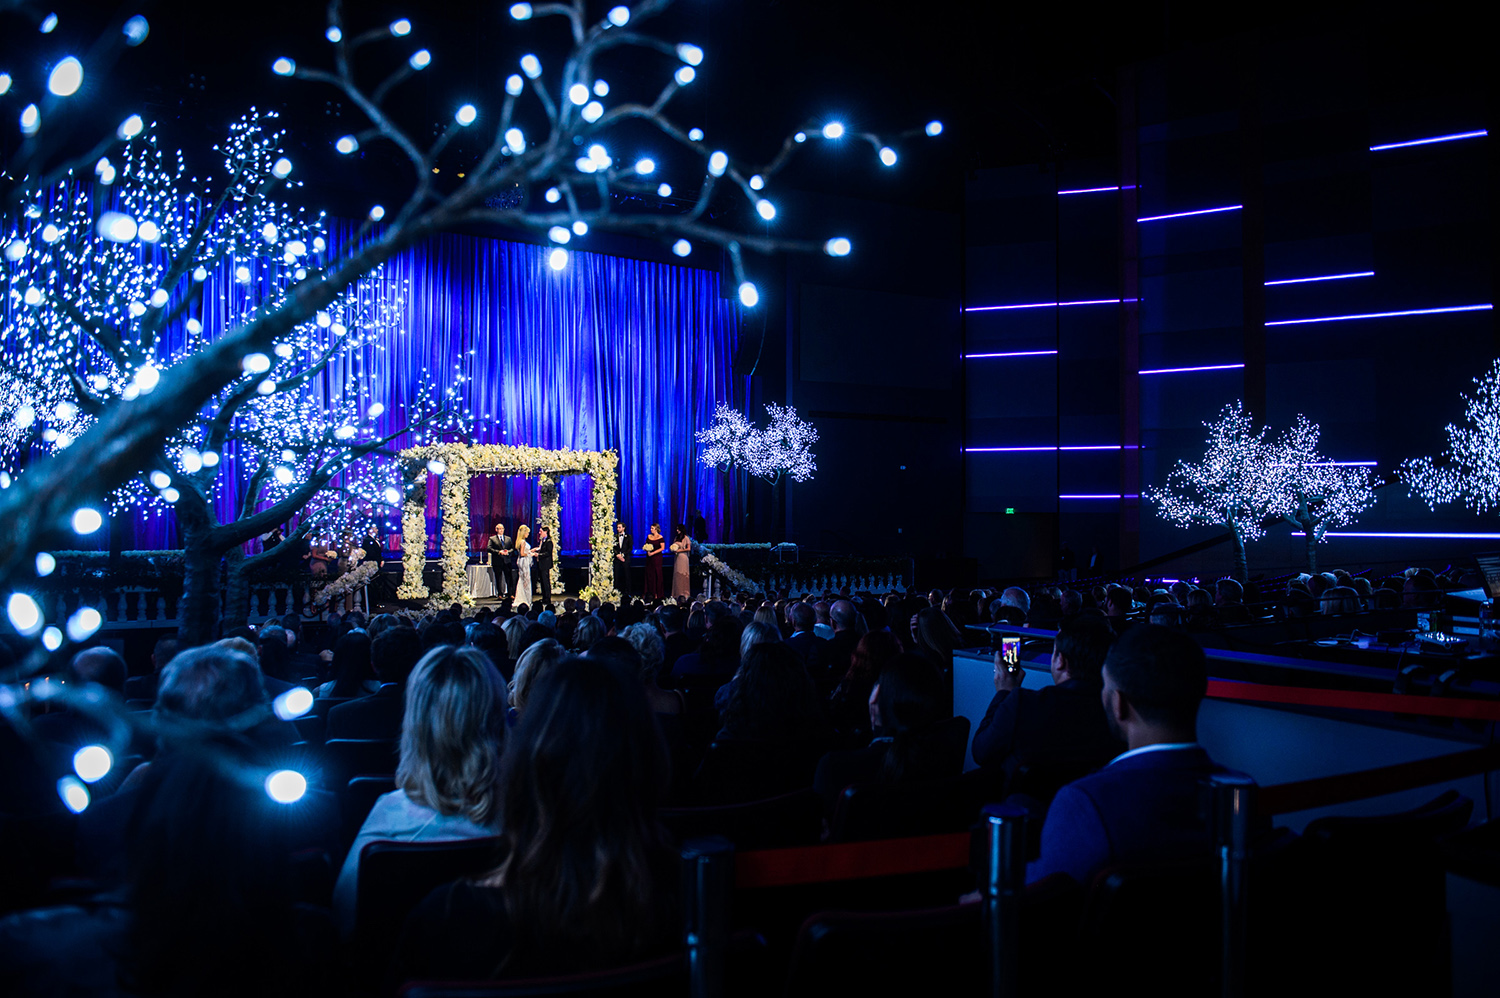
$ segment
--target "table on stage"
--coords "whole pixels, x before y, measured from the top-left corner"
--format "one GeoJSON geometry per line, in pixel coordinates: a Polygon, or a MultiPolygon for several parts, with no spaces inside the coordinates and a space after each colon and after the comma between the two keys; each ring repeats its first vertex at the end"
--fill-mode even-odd
{"type": "Polygon", "coordinates": [[[489,598],[497,596],[494,579],[490,565],[468,565],[466,569],[467,573],[468,590],[471,597],[476,599],[489,598]]]}

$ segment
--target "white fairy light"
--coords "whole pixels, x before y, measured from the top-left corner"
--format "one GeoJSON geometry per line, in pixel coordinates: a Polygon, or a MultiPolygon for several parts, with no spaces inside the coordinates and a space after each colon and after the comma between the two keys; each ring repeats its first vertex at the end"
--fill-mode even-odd
{"type": "Polygon", "coordinates": [[[115,242],[130,242],[136,237],[137,225],[134,219],[124,213],[113,211],[106,211],[101,215],[97,224],[97,232],[106,239],[115,242]]]}
{"type": "Polygon", "coordinates": [[[23,134],[28,136],[36,133],[40,127],[40,113],[36,103],[26,105],[19,119],[20,128],[23,134]]]}
{"type": "Polygon", "coordinates": [[[280,157],[272,167],[272,174],[279,179],[285,179],[292,171],[293,165],[289,159],[285,157],[280,157]]]}
{"type": "Polygon", "coordinates": [[[802,131],[799,131],[794,134],[793,138],[794,142],[801,144],[806,142],[807,136],[806,132],[802,131]]]}
{"type": "Polygon", "coordinates": [[[580,219],[574,221],[571,226],[573,234],[580,237],[585,235],[589,232],[589,227],[586,221],[580,219]]]}
{"type": "Polygon", "coordinates": [[[264,784],[267,795],[274,801],[280,804],[288,805],[298,802],[305,796],[308,786],[307,779],[301,774],[289,768],[273,772],[267,777],[264,784]]]}
{"type": "Polygon", "coordinates": [[[1476,513],[1485,513],[1500,508],[1500,361],[1496,361],[1484,376],[1474,379],[1476,389],[1472,395],[1463,394],[1465,424],[1448,424],[1445,430],[1447,445],[1438,458],[1422,457],[1404,462],[1398,473],[1412,493],[1434,508],[1440,504],[1459,503],[1476,513]]]}
{"type": "Polygon", "coordinates": [[[94,634],[102,624],[102,616],[96,608],[89,606],[84,606],[71,615],[64,626],[69,639],[75,642],[82,642],[94,634]]]}
{"type": "Polygon", "coordinates": [[[143,241],[149,243],[154,243],[158,242],[161,236],[161,231],[156,222],[148,219],[140,223],[137,229],[137,236],[143,241]]]}
{"type": "Polygon", "coordinates": [[[464,104],[458,108],[455,114],[455,121],[461,126],[466,127],[473,124],[477,119],[477,110],[475,106],[471,104],[464,104]]]}
{"type": "Polygon", "coordinates": [[[590,97],[590,91],[588,86],[583,83],[575,83],[569,88],[568,95],[570,101],[575,105],[581,107],[589,101],[590,97]]]}
{"type": "Polygon", "coordinates": [[[203,327],[201,321],[195,318],[190,318],[186,321],[185,326],[188,332],[194,335],[201,334],[203,327]]]}
{"type": "Polygon", "coordinates": [[[560,271],[566,268],[568,261],[568,251],[560,247],[553,249],[548,256],[548,264],[551,269],[555,271],[560,271]]]}
{"type": "Polygon", "coordinates": [[[156,470],[151,473],[150,480],[153,487],[159,490],[166,488],[171,484],[171,476],[160,470],[156,470]]]}
{"type": "Polygon", "coordinates": [[[284,465],[278,465],[274,470],[273,475],[276,481],[283,485],[290,485],[294,479],[294,474],[291,468],[284,465]]]}
{"type": "Polygon", "coordinates": [[[715,151],[710,156],[708,162],[708,172],[715,177],[721,176],[726,172],[728,165],[728,155],[722,151],[715,151]]]}
{"type": "Polygon", "coordinates": [[[103,524],[103,517],[99,511],[90,507],[81,507],[74,511],[71,517],[71,526],[74,532],[81,535],[87,535],[96,532],[103,524]]]}
{"type": "Polygon", "coordinates": [[[384,218],[385,214],[385,208],[381,205],[377,204],[372,206],[368,214],[370,220],[378,222],[384,218]]]}
{"type": "Polygon", "coordinates": [[[10,90],[13,80],[9,73],[0,73],[0,95],[3,95],[10,90]]]}
{"type": "Polygon", "coordinates": [[[427,469],[430,474],[437,476],[445,474],[447,467],[446,463],[441,459],[435,458],[429,460],[427,464],[427,469]]]}
{"type": "Polygon", "coordinates": [[[603,105],[597,101],[591,101],[582,108],[581,115],[586,122],[591,123],[596,122],[604,113],[603,105]]]}
{"type": "Polygon", "coordinates": [[[840,257],[849,255],[852,249],[852,245],[849,239],[842,237],[835,237],[826,241],[824,245],[824,252],[831,256],[840,257]]]}
{"type": "Polygon", "coordinates": [[[549,229],[548,234],[549,238],[554,242],[561,244],[567,243],[571,238],[572,234],[569,229],[562,226],[554,226],[549,229]]]}
{"type": "Polygon", "coordinates": [[[539,59],[533,54],[525,54],[520,61],[520,67],[528,79],[536,79],[541,75],[542,69],[539,59]]]}
{"type": "Polygon", "coordinates": [[[943,131],[944,127],[942,122],[938,120],[932,120],[925,127],[926,135],[934,137],[940,135],[943,131]]]}
{"type": "Polygon", "coordinates": [[[330,26],[325,32],[325,37],[330,43],[337,44],[342,41],[343,36],[340,28],[336,26],[330,26]]]}
{"type": "Polygon", "coordinates": [[[344,135],[336,140],[335,144],[335,148],[337,152],[344,155],[348,155],[358,150],[360,144],[354,135],[344,135]]]}
{"type": "Polygon", "coordinates": [[[679,85],[684,86],[691,84],[696,77],[696,70],[691,66],[684,65],[678,68],[674,74],[674,79],[679,85]]]}
{"type": "Polygon", "coordinates": [[[650,175],[655,171],[656,165],[653,159],[643,157],[637,161],[634,167],[636,173],[643,176],[650,175]]]}
{"type": "Polygon", "coordinates": [[[7,601],[7,616],[14,629],[25,637],[34,634],[42,625],[43,620],[40,606],[29,595],[22,593],[12,593],[7,601]]]}
{"type": "Polygon", "coordinates": [[[763,189],[765,185],[764,178],[758,174],[750,176],[748,183],[749,187],[753,190],[758,191],[763,189]]]}
{"type": "Polygon", "coordinates": [[[692,245],[686,238],[679,238],[673,245],[672,249],[675,255],[682,257],[688,256],[692,251],[692,245]]]}
{"type": "Polygon", "coordinates": [[[406,18],[400,18],[389,25],[390,34],[396,37],[403,37],[411,32],[412,26],[410,20],[406,18]]]}
{"type": "Polygon", "coordinates": [[[575,160],[575,167],[580,173],[591,174],[596,172],[599,168],[595,162],[587,157],[580,157],[575,160]]]}
{"type": "Polygon", "coordinates": [[[67,56],[56,64],[49,75],[47,85],[48,91],[57,97],[71,97],[82,85],[84,74],[82,65],[76,57],[67,56]]]}
{"type": "Polygon", "coordinates": [[[631,16],[631,12],[629,7],[623,5],[619,5],[610,9],[606,16],[609,23],[616,27],[622,27],[628,23],[631,16]]]}
{"type": "Polygon", "coordinates": [[[117,137],[123,140],[133,139],[144,130],[144,122],[139,114],[131,114],[124,119],[116,131],[117,137]]]}
{"type": "Polygon", "coordinates": [[[896,151],[887,145],[879,150],[879,159],[884,166],[891,167],[895,165],[898,159],[896,151]]]}
{"type": "Polygon", "coordinates": [[[419,49],[409,58],[408,63],[413,70],[420,71],[430,65],[432,58],[430,51],[426,49],[419,49]]]}
{"type": "Polygon", "coordinates": [[[383,491],[383,498],[388,505],[394,506],[401,502],[401,493],[395,486],[387,486],[383,491]]]}
{"type": "Polygon", "coordinates": [[[55,570],[57,562],[55,556],[48,552],[41,552],[36,555],[34,563],[36,573],[38,577],[45,577],[51,574],[55,570]]]}
{"type": "Polygon", "coordinates": [[[134,15],[127,20],[122,27],[122,32],[125,36],[127,45],[134,47],[145,41],[149,33],[149,23],[145,17],[140,15],[134,15]]]}
{"type": "Polygon", "coordinates": [[[608,95],[610,91],[610,87],[607,81],[600,79],[596,79],[593,84],[593,92],[595,96],[604,97],[608,95]]]}
{"type": "Polygon", "coordinates": [[[761,199],[756,204],[756,208],[757,212],[763,219],[768,221],[774,219],[776,215],[776,208],[769,200],[761,199]]]}
{"type": "Polygon", "coordinates": [[[272,64],[273,73],[280,76],[288,77],[294,75],[296,68],[296,64],[294,60],[286,57],[279,57],[272,64]]]}
{"type": "Polygon", "coordinates": [[[385,412],[385,406],[381,403],[376,402],[368,407],[367,414],[369,418],[377,418],[385,412]]]}
{"type": "Polygon", "coordinates": [[[658,186],[657,191],[658,196],[664,198],[670,197],[672,194],[672,186],[664,182],[658,186]]]}
{"type": "Polygon", "coordinates": [[[266,354],[259,352],[254,352],[244,356],[241,361],[241,369],[250,374],[261,374],[270,370],[271,360],[266,354]]]}
{"type": "Polygon", "coordinates": [[[752,282],[746,281],[740,284],[738,290],[738,297],[741,304],[746,307],[753,307],[757,305],[759,301],[759,291],[752,282]]]}
{"type": "Polygon", "coordinates": [[[557,187],[552,187],[547,190],[544,195],[544,199],[549,203],[556,204],[561,198],[561,194],[557,187]]]}
{"type": "Polygon", "coordinates": [[[845,133],[845,127],[841,122],[833,121],[824,125],[821,132],[822,136],[826,139],[834,140],[842,138],[845,133]]]}
{"type": "Polygon", "coordinates": [[[207,450],[202,453],[201,457],[202,463],[205,468],[213,468],[219,465],[221,458],[217,451],[207,450]]]}
{"type": "Polygon", "coordinates": [[[62,646],[63,640],[63,634],[60,628],[53,626],[48,626],[42,633],[42,643],[44,648],[49,652],[56,651],[62,646]]]}
{"type": "Polygon", "coordinates": [[[702,128],[694,127],[689,130],[688,135],[690,141],[697,142],[701,142],[704,138],[705,134],[702,128]]]}
{"type": "Polygon", "coordinates": [[[184,449],[179,455],[179,465],[185,473],[194,474],[201,470],[203,466],[202,456],[198,450],[189,447],[184,449]]]}
{"type": "Polygon", "coordinates": [[[513,154],[522,154],[525,150],[525,141],[523,132],[519,128],[513,127],[506,130],[504,137],[507,146],[513,154]]]}
{"type": "Polygon", "coordinates": [[[94,783],[104,778],[113,766],[113,756],[104,745],[92,744],[80,748],[73,756],[72,763],[75,773],[86,783],[94,783]]]}
{"type": "Polygon", "coordinates": [[[533,11],[532,4],[523,2],[512,4],[509,9],[509,13],[512,18],[519,21],[531,19],[533,11]]]}
{"type": "Polygon", "coordinates": [[[524,86],[524,79],[518,74],[512,74],[507,77],[505,85],[506,93],[512,96],[517,96],[522,93],[524,86]]]}

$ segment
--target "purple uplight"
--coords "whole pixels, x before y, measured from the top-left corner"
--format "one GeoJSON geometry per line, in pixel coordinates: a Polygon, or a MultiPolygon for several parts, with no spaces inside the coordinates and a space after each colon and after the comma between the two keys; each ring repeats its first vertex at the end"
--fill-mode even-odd
{"type": "Polygon", "coordinates": [[[1007,452],[1045,452],[1068,451],[1114,451],[1124,449],[1135,449],[1124,445],[1029,445],[1023,446],[989,447],[975,447],[965,448],[965,452],[978,453],[1007,452]]]}
{"type": "Polygon", "coordinates": [[[1450,134],[1392,143],[1370,146],[1370,151],[1381,151],[1430,144],[1442,143],[1480,137],[1486,137],[1488,134],[1487,130],[1482,129],[1467,132],[1450,134]]]}
{"type": "Polygon", "coordinates": [[[1058,350],[1037,350],[1035,351],[1025,351],[994,353],[979,353],[962,355],[967,359],[1009,358],[1016,357],[1049,356],[1058,354],[1058,350]]]}
{"type": "MultiPolygon", "coordinates": [[[[1389,532],[1326,532],[1323,537],[1381,538],[1394,539],[1455,539],[1500,540],[1500,533],[1389,532]]],[[[1291,536],[1302,537],[1306,536],[1305,532],[1293,532],[1291,536]]]]}
{"type": "Polygon", "coordinates": [[[1137,372],[1141,375],[1146,375],[1180,373],[1240,369],[1246,367],[1242,362],[1233,364],[1213,365],[1190,367],[1141,370],[1137,372]]]}
{"type": "Polygon", "coordinates": [[[1375,271],[1369,271],[1284,279],[1263,282],[1265,286],[1273,286],[1313,282],[1337,280],[1366,277],[1374,277],[1375,271]]]}
{"type": "Polygon", "coordinates": [[[1116,299],[1085,300],[1062,302],[1052,302],[966,307],[964,311],[969,312],[1028,309],[1089,305],[1114,304],[1137,301],[1138,299],[1116,299]]]}
{"type": "Polygon", "coordinates": [[[1265,323],[1267,327],[1381,318],[1492,310],[1494,307],[1492,303],[1384,312],[1270,321],[1265,323]]]}
{"type": "Polygon", "coordinates": [[[1241,210],[1244,205],[1231,205],[1225,206],[1152,216],[1138,218],[1136,222],[1141,223],[1185,217],[1241,210]]]}
{"type": "Polygon", "coordinates": [[[1113,186],[1109,186],[1079,189],[1060,190],[1056,192],[1059,195],[1068,195],[1092,193],[1117,191],[1123,188],[1118,185],[1113,186]]]}
{"type": "Polygon", "coordinates": [[[1061,494],[1056,498],[1071,500],[1106,500],[1135,499],[1139,498],[1139,494],[1061,494]]]}

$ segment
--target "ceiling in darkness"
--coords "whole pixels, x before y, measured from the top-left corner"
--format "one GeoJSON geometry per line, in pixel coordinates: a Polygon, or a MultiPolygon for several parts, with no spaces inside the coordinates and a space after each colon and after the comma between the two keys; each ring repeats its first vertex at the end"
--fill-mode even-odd
{"type": "MultiPolygon", "coordinates": [[[[697,42],[707,54],[698,79],[672,102],[672,116],[684,127],[699,126],[737,158],[765,161],[797,127],[834,119],[887,136],[941,118],[947,127],[940,139],[915,136],[897,145],[902,159],[894,170],[879,167],[872,147],[857,142],[809,143],[778,182],[786,186],[946,210],[960,208],[965,171],[981,167],[1113,154],[1119,68],[1212,40],[1372,29],[1370,8],[1279,4],[1255,8],[1167,0],[1111,5],[988,2],[929,4],[883,0],[680,0],[650,28],[664,38],[697,42]]],[[[281,112],[308,199],[339,214],[360,214],[370,202],[393,202],[410,183],[410,168],[388,145],[368,144],[355,164],[333,153],[332,139],[362,126],[351,105],[330,87],[274,77],[268,68],[275,57],[288,54],[304,65],[329,65],[323,6],[315,0],[266,0],[253,4],[217,5],[179,0],[127,4],[0,0],[0,68],[15,75],[18,86],[0,102],[0,155],[13,155],[23,79],[35,83],[64,52],[84,53],[113,20],[144,11],[153,26],[146,44],[123,52],[112,71],[89,76],[84,91],[48,118],[50,134],[67,136],[77,150],[133,109],[159,121],[165,143],[186,148],[192,168],[207,168],[210,148],[233,118],[252,105],[281,112]],[[39,36],[33,24],[54,8],[61,17],[56,32],[39,36]]],[[[411,35],[370,47],[371,81],[421,46],[433,52],[433,65],[394,93],[392,110],[417,139],[431,138],[465,101],[491,111],[500,104],[502,82],[524,52],[537,52],[553,68],[567,41],[561,19],[516,23],[507,15],[508,1],[406,3],[349,0],[344,17],[351,26],[379,26],[404,15],[414,21],[411,35]]],[[[604,59],[597,69],[618,96],[649,96],[676,63],[640,53],[604,59]]],[[[660,158],[681,194],[697,188],[697,168],[674,156],[660,136],[640,130],[618,141],[660,158]]],[[[449,147],[440,163],[445,180],[474,162],[487,139],[481,124],[449,147]]],[[[1409,30],[1410,22],[1391,20],[1389,30],[1409,30]]]]}

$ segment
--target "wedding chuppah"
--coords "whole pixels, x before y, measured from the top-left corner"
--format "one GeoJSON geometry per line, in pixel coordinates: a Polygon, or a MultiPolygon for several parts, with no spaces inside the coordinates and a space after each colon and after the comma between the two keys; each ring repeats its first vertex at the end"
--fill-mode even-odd
{"type": "MultiPolygon", "coordinates": [[[[402,599],[424,599],[439,594],[445,601],[472,604],[468,576],[470,525],[470,477],[479,474],[522,475],[538,479],[540,500],[537,523],[562,548],[558,480],[571,474],[590,476],[590,579],[579,595],[610,600],[618,598],[613,583],[611,564],[619,459],[615,451],[556,450],[505,444],[436,443],[400,450],[405,488],[402,517],[403,581],[396,595],[402,599]],[[439,504],[441,524],[438,536],[443,583],[440,594],[431,592],[422,579],[427,557],[426,486],[429,475],[441,478],[439,504]]],[[[550,570],[550,590],[561,592],[558,564],[554,558],[550,570]]]]}

